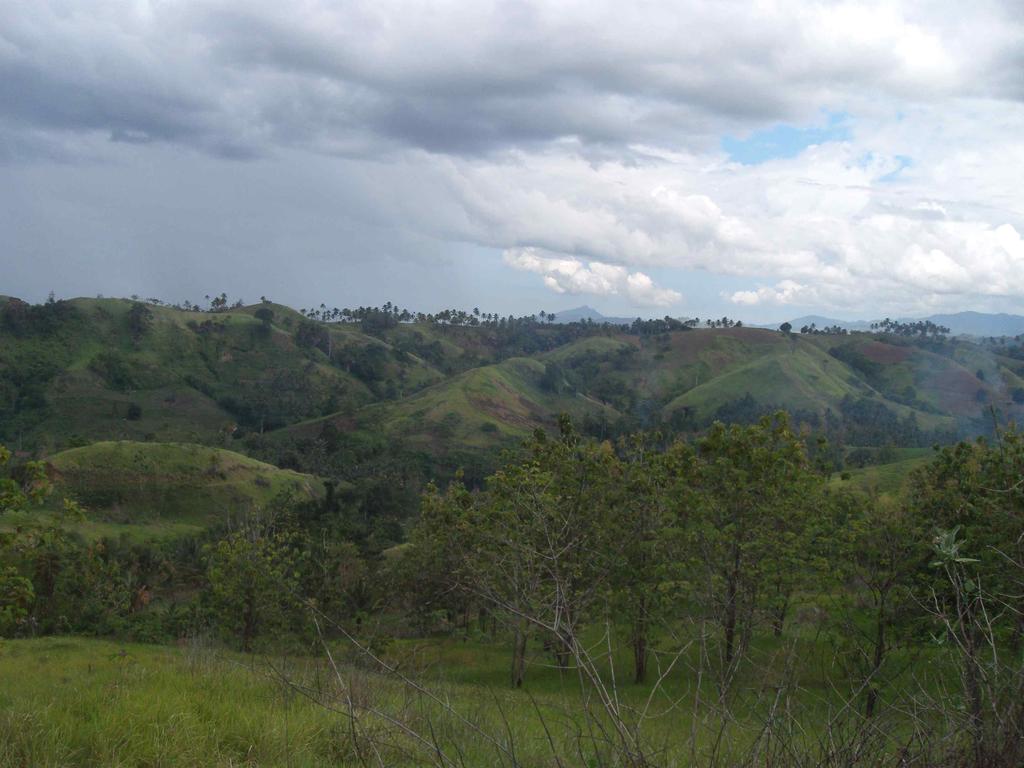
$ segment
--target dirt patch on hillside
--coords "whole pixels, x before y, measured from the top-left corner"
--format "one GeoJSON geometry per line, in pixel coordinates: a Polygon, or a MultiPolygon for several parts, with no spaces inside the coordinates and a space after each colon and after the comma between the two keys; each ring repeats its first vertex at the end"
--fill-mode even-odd
{"type": "Polygon", "coordinates": [[[490,397],[483,396],[471,398],[471,403],[479,412],[484,413],[496,420],[507,425],[520,426],[535,426],[534,422],[525,414],[510,407],[509,403],[490,397]]]}
{"type": "Polygon", "coordinates": [[[766,330],[747,328],[732,328],[728,329],[700,329],[688,332],[673,333],[672,346],[674,354],[680,358],[678,362],[692,362],[702,358],[710,351],[720,350],[725,354],[731,356],[735,353],[735,345],[721,343],[723,339],[731,339],[754,345],[755,350],[760,345],[774,345],[784,339],[781,335],[766,330]]]}
{"type": "Polygon", "coordinates": [[[977,413],[979,406],[975,399],[976,392],[984,386],[974,375],[965,370],[952,368],[937,373],[929,377],[930,386],[938,395],[940,407],[948,412],[960,415],[977,413]]]}
{"type": "Polygon", "coordinates": [[[733,328],[724,329],[717,329],[718,333],[747,342],[751,342],[775,344],[781,343],[786,340],[784,335],[774,330],[746,327],[733,328]]]}
{"type": "Polygon", "coordinates": [[[861,346],[859,350],[866,358],[876,363],[889,364],[893,364],[903,362],[910,358],[913,352],[910,348],[906,347],[895,346],[877,341],[871,341],[861,346]]]}
{"type": "Polygon", "coordinates": [[[496,381],[495,385],[500,394],[496,396],[491,395],[471,394],[468,398],[471,404],[477,409],[508,425],[527,427],[533,427],[543,420],[543,411],[533,402],[502,381],[496,381]]]}

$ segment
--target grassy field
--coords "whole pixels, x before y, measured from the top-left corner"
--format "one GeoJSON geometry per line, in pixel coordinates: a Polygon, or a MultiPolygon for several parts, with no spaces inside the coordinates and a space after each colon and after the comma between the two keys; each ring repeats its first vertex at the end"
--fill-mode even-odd
{"type": "Polygon", "coordinates": [[[239,766],[246,765],[336,766],[344,741],[344,727],[338,718],[287,692],[241,658],[167,648],[65,638],[2,642],[0,646],[0,677],[5,682],[0,692],[0,766],[239,766]]]}
{"type": "Polygon", "coordinates": [[[934,455],[934,451],[928,447],[918,449],[898,449],[899,460],[888,463],[849,470],[842,474],[849,474],[847,479],[841,474],[834,475],[830,483],[834,488],[850,488],[866,492],[870,494],[895,495],[902,489],[910,475],[914,470],[926,465],[934,455]]]}
{"type": "MultiPolygon", "coordinates": [[[[394,676],[379,675],[351,663],[343,648],[334,648],[341,675],[336,677],[322,655],[311,657],[243,656],[199,644],[170,647],[135,645],[76,638],[45,638],[0,642],[0,766],[313,766],[374,764],[371,741],[376,741],[385,765],[410,765],[407,752],[422,754],[423,745],[395,735],[395,722],[429,736],[469,766],[499,765],[494,744],[514,743],[520,766],[553,766],[552,747],[575,764],[600,764],[589,746],[582,749],[594,759],[579,760],[582,703],[575,674],[557,670],[536,643],[524,690],[512,691],[507,686],[508,644],[456,638],[393,642],[386,656],[440,697],[429,701],[394,676]],[[350,699],[364,712],[354,733],[347,713],[350,699]]],[[[842,706],[820,646],[808,638],[761,643],[724,702],[712,674],[700,680],[692,670],[700,651],[691,647],[653,701],[650,686],[628,684],[628,658],[616,655],[617,698],[624,709],[637,711],[651,702],[651,715],[641,733],[658,755],[657,765],[681,766],[708,754],[720,737],[725,764],[739,756],[755,740],[780,689],[793,686],[786,710],[811,732],[842,706]],[[730,705],[727,717],[713,714],[722,703],[730,705]]]]}

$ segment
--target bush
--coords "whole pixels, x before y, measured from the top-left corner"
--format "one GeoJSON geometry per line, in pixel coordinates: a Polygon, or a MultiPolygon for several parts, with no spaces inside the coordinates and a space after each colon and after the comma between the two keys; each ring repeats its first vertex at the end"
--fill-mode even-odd
{"type": "Polygon", "coordinates": [[[101,377],[113,389],[123,391],[136,388],[137,384],[132,368],[128,360],[117,352],[101,352],[95,356],[89,364],[89,369],[101,377]]]}

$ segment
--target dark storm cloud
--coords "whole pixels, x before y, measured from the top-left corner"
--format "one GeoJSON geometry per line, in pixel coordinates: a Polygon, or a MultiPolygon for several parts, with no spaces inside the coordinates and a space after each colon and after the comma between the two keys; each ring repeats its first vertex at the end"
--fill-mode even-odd
{"type": "Polygon", "coordinates": [[[835,33],[811,11],[794,5],[795,13],[762,14],[739,2],[650,5],[630,13],[614,5],[549,6],[520,3],[407,6],[357,2],[292,4],[210,0],[190,3],[80,4],[25,2],[0,11],[0,115],[25,130],[103,131],[113,140],[172,142],[214,152],[248,155],[283,144],[325,151],[371,155],[404,146],[451,154],[476,154],[573,137],[594,144],[652,143],[681,148],[767,121],[813,117],[823,99],[882,80],[889,89],[920,89],[920,76],[892,49],[850,36],[845,48],[814,37],[835,33]]]}
{"type": "Polygon", "coordinates": [[[800,113],[801,90],[772,87],[779,73],[772,68],[784,36],[774,39],[762,29],[712,62],[702,45],[688,51],[680,42],[647,50],[642,39],[630,39],[608,51],[606,30],[565,28],[545,29],[526,3],[498,6],[480,28],[455,24],[450,30],[412,31],[378,47],[362,39],[381,36],[380,29],[364,18],[365,31],[350,27],[360,19],[358,12],[321,29],[244,6],[209,13],[197,23],[210,42],[213,60],[228,70],[253,72],[268,88],[261,114],[283,140],[311,141],[318,125],[323,132],[363,133],[361,145],[410,146],[451,154],[473,154],[571,137],[595,144],[621,144],[648,141],[680,145],[711,134],[711,124],[737,127],[751,121],[784,118],[800,113]],[[289,121],[274,104],[273,89],[287,90],[284,100],[301,120],[289,121]],[[479,38],[478,44],[466,46],[465,38],[479,38]]]}
{"type": "Polygon", "coordinates": [[[144,85],[134,86],[113,79],[100,83],[68,77],[59,72],[50,72],[25,63],[0,62],[0,100],[5,118],[11,122],[53,130],[86,131],[102,130],[108,132],[113,140],[141,142],[154,140],[192,142],[199,142],[207,132],[201,117],[209,107],[183,94],[157,94],[144,85]]]}

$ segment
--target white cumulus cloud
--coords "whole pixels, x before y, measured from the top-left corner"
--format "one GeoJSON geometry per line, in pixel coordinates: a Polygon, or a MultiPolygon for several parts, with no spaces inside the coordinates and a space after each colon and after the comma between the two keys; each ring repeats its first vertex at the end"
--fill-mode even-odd
{"type": "Polygon", "coordinates": [[[575,258],[564,258],[541,253],[535,248],[528,247],[506,250],[503,256],[505,263],[514,268],[542,275],[544,284],[558,294],[587,294],[599,296],[626,295],[635,306],[662,307],[678,303],[682,297],[678,291],[658,287],[648,275],[638,271],[630,273],[625,267],[595,261],[583,262],[575,258]]]}

